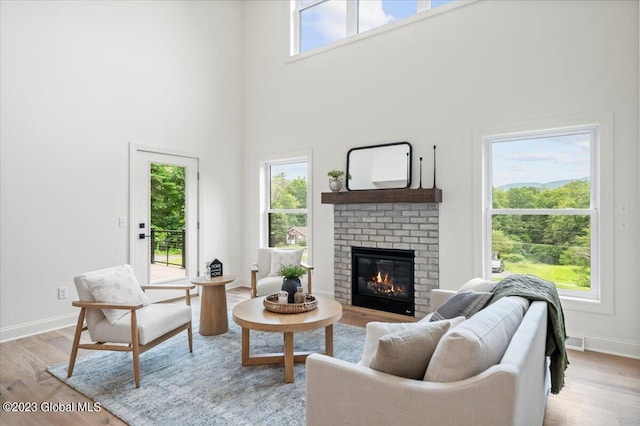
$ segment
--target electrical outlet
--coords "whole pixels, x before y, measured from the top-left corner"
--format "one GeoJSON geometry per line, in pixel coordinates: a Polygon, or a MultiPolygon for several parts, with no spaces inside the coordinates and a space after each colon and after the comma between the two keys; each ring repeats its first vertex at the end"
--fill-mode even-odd
{"type": "Polygon", "coordinates": [[[118,221],[119,227],[126,227],[127,225],[127,218],[123,216],[122,216],[118,218],[118,221]]]}
{"type": "Polygon", "coordinates": [[[59,287],[58,290],[58,299],[66,299],[68,295],[67,287],[59,287]]]}

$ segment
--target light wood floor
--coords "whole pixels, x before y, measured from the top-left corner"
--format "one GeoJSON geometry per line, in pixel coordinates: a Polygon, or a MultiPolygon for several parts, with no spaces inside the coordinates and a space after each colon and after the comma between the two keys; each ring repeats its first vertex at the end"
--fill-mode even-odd
{"type": "MultiPolygon", "coordinates": [[[[566,373],[566,385],[559,395],[549,395],[544,426],[573,425],[640,425],[640,361],[598,353],[569,351],[570,365],[566,373]]],[[[45,369],[49,366],[68,361],[74,330],[74,326],[0,344],[0,402],[7,402],[41,402],[72,404],[76,407],[78,403],[91,401],[50,375],[45,369]]],[[[37,413],[8,413],[0,410],[0,425],[85,425],[89,424],[122,425],[121,421],[104,409],[99,412],[44,413],[39,408],[37,413]]],[[[356,308],[345,308],[341,322],[362,327],[369,321],[406,321],[407,317],[356,308]]],[[[249,289],[241,287],[227,290],[229,310],[239,302],[249,298],[249,289]]],[[[80,350],[79,356],[85,356],[93,352],[80,350]]],[[[194,306],[200,302],[196,296],[193,300],[194,306]]]]}

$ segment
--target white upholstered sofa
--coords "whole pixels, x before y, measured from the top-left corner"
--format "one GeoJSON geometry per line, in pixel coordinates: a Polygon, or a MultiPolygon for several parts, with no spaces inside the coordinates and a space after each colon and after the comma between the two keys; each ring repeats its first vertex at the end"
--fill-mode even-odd
{"type": "MultiPolygon", "coordinates": [[[[507,297],[486,307],[473,316],[450,329],[439,341],[427,368],[426,378],[439,350],[446,336],[457,331],[458,335],[471,334],[479,338],[472,350],[466,350],[464,354],[449,354],[449,360],[457,358],[450,367],[461,370],[476,367],[489,359],[496,340],[506,337],[504,332],[496,331],[500,326],[486,325],[487,320],[499,323],[507,307],[510,312],[520,310],[512,306],[520,304],[524,313],[505,343],[506,349],[496,362],[467,378],[453,381],[430,381],[405,378],[369,368],[364,358],[369,356],[366,342],[362,362],[355,364],[318,354],[309,355],[306,362],[306,425],[378,425],[401,424],[464,425],[542,425],[545,407],[550,387],[548,361],[545,355],[545,343],[547,327],[547,306],[545,302],[531,302],[518,297],[507,297]]],[[[456,293],[452,291],[434,290],[431,295],[433,310],[456,293]]],[[[456,338],[447,342],[456,349],[456,338]]],[[[419,322],[430,321],[430,314],[419,322]]]]}

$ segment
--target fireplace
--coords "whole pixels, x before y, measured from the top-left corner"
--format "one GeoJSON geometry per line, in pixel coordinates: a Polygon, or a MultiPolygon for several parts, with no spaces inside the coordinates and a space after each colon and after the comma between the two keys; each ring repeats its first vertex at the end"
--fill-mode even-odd
{"type": "Polygon", "coordinates": [[[410,250],[352,247],[352,305],[412,316],[414,316],[414,251],[410,250]]]}

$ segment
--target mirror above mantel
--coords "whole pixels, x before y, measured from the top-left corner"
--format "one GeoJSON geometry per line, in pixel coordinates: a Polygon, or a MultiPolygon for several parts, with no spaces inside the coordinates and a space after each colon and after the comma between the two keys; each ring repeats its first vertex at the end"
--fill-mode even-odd
{"type": "Polygon", "coordinates": [[[385,189],[395,189],[410,188],[411,181],[412,148],[410,142],[397,142],[393,143],[353,148],[347,153],[347,182],[346,186],[349,191],[385,189]]]}

